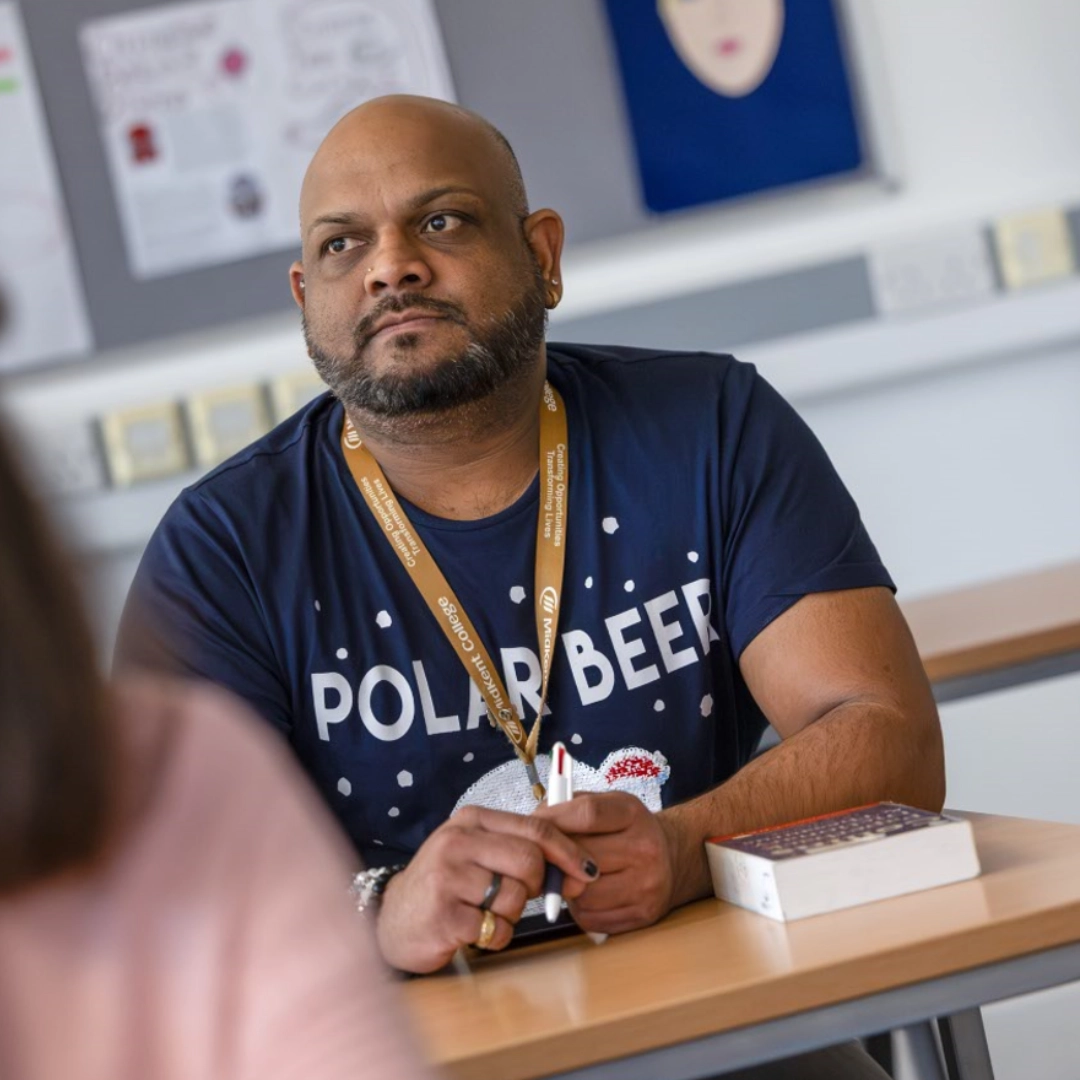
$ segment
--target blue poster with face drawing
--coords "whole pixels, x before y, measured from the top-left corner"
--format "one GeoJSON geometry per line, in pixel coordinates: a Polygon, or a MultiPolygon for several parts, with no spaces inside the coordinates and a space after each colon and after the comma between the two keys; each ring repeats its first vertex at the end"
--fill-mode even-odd
{"type": "Polygon", "coordinates": [[[632,127],[645,203],[656,212],[723,200],[862,170],[867,164],[834,0],[606,0],[632,127]]]}

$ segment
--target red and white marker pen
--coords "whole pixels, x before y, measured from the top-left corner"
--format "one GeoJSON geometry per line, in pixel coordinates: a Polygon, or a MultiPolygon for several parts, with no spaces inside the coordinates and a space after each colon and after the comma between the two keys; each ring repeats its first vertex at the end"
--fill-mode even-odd
{"type": "MultiPolygon", "coordinates": [[[[552,761],[547,784],[547,806],[555,806],[571,799],[573,795],[572,774],[573,760],[562,742],[556,742],[552,749],[552,761]]],[[[548,922],[553,923],[557,920],[563,903],[562,895],[563,875],[562,870],[549,863],[546,869],[543,891],[545,916],[548,922]]]]}

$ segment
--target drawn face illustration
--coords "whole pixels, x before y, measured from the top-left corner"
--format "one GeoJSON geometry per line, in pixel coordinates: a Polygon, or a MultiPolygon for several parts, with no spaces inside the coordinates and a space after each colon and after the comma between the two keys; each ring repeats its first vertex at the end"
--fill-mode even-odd
{"type": "Polygon", "coordinates": [[[769,74],[776,57],[784,26],[784,0],[658,0],[658,10],[670,40],[680,58],[698,80],[720,95],[731,97],[745,96],[759,87],[769,74]]]}

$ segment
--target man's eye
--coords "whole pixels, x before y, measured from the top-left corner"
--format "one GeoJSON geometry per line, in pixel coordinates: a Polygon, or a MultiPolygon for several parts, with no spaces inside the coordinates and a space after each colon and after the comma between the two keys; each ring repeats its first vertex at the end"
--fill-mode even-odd
{"type": "Polygon", "coordinates": [[[440,233],[445,233],[454,231],[461,227],[462,223],[461,219],[455,214],[443,213],[434,215],[426,221],[424,227],[425,231],[440,233]]]}
{"type": "Polygon", "coordinates": [[[337,237],[328,241],[325,246],[325,252],[332,254],[341,254],[347,251],[356,244],[355,240],[344,237],[337,237]]]}

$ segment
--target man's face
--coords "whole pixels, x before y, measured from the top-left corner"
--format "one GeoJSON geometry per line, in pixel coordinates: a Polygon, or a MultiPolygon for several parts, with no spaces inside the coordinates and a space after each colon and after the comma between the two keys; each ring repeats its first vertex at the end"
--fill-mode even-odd
{"type": "Polygon", "coordinates": [[[740,97],[749,94],[760,86],[771,70],[778,51],[784,23],[784,0],[658,0],[659,14],[674,48],[682,60],[699,81],[723,96],[740,97]]]}
{"type": "Polygon", "coordinates": [[[505,183],[506,161],[488,134],[466,122],[414,112],[395,117],[377,114],[322,152],[306,182],[302,207],[304,331],[317,371],[346,405],[390,417],[446,409],[480,399],[540,362],[546,314],[545,283],[505,183]]]}

